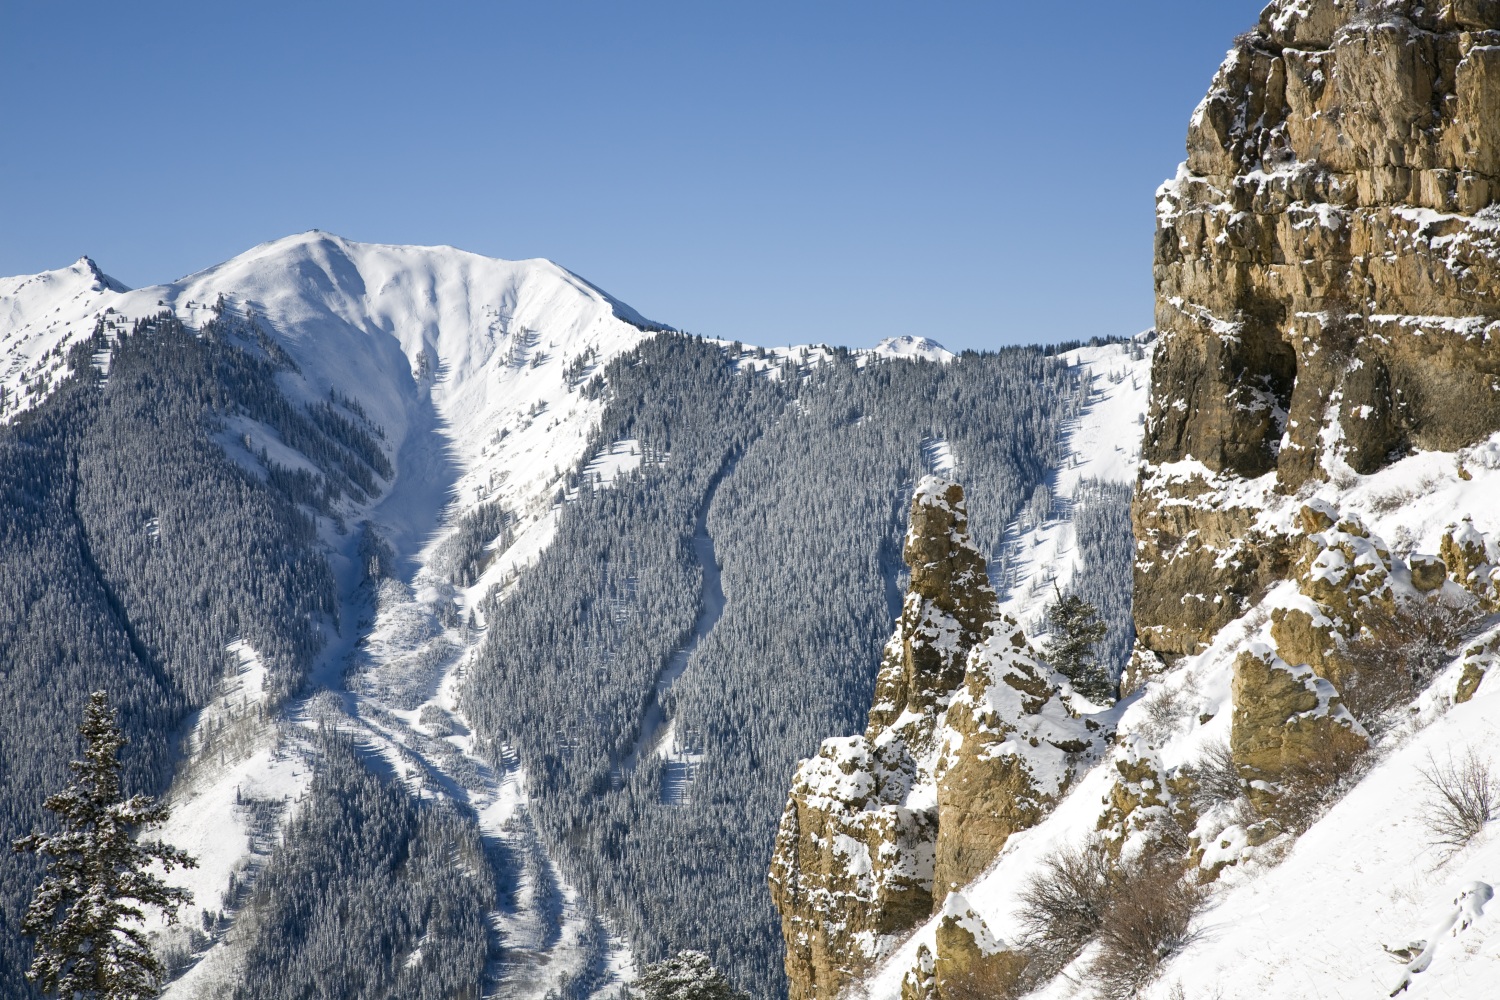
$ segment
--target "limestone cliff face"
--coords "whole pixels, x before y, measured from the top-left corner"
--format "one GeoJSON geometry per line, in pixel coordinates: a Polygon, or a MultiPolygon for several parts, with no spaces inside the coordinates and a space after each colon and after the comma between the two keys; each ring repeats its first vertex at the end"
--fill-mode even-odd
{"type": "MultiPolygon", "coordinates": [[[[904,555],[911,570],[911,586],[882,662],[867,730],[862,735],[825,741],[818,756],[800,765],[779,827],[769,885],[782,919],[791,998],[829,998],[871,966],[899,934],[925,921],[951,893],[986,868],[1012,833],[1037,822],[1071,779],[1075,767],[1094,746],[1096,725],[1074,717],[1016,623],[1000,615],[983,559],[970,541],[962,487],[930,476],[915,491],[904,555]]],[[[938,954],[935,974],[942,977],[962,957],[938,954]]]]}
{"type": "Polygon", "coordinates": [[[1500,427],[1500,211],[1500,5],[1490,0],[1364,3],[1347,0],[1277,0],[1231,51],[1189,126],[1186,164],[1159,192],[1154,268],[1159,336],[1135,525],[1142,548],[1136,580],[1136,612],[1143,664],[1192,653],[1291,569],[1296,547],[1257,521],[1257,494],[1267,487],[1286,492],[1345,470],[1369,474],[1410,449],[1455,450],[1500,427]]]}

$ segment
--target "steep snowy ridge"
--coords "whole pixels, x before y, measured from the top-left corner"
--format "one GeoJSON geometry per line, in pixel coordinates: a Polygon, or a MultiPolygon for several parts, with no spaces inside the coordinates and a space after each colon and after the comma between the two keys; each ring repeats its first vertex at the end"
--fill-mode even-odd
{"type": "Polygon", "coordinates": [[[23,276],[0,278],[0,421],[7,420],[39,403],[66,372],[65,355],[68,345],[92,332],[96,320],[127,291],[125,286],[104,274],[89,258],[83,257],[69,267],[23,276]]]}

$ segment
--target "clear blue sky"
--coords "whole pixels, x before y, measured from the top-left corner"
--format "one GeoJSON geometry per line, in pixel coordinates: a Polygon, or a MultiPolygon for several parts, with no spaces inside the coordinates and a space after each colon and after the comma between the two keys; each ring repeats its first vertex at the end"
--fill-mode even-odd
{"type": "Polygon", "coordinates": [[[1234,36],[1255,23],[1261,0],[906,3],[820,0],[419,3],[109,3],[6,0],[0,8],[0,275],[64,266],[84,252],[131,286],[170,280],[286,234],[317,227],[365,242],[445,243],[497,257],[550,257],[657,319],[696,332],[766,344],[815,341],[863,345],[900,333],[928,334],[955,349],[1134,332],[1150,325],[1153,191],[1181,160],[1187,120],[1234,36]]]}

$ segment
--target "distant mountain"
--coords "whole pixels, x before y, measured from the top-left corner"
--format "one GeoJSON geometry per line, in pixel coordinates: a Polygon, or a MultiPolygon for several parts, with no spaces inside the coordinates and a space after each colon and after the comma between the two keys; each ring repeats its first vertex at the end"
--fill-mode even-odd
{"type": "MultiPolygon", "coordinates": [[[[956,357],[923,337],[897,338],[867,352],[809,345],[766,349],[679,335],[549,261],[501,262],[452,249],[365,245],[316,231],[272,242],[173,283],[128,291],[85,258],[67,269],[0,281],[0,485],[9,520],[0,548],[0,693],[18,711],[0,725],[0,746],[26,748],[26,765],[0,779],[0,836],[41,823],[40,798],[62,780],[79,704],[94,686],[112,691],[129,735],[132,781],[168,794],[176,812],[160,835],[200,857],[201,868],[180,876],[197,898],[182,925],[150,927],[175,974],[168,996],[426,996],[583,997],[614,991],[636,966],[683,948],[699,948],[758,995],[784,991],[779,933],[764,878],[786,781],[824,735],[860,728],[904,574],[899,555],[912,485],[936,471],[968,486],[974,545],[992,565],[1001,594],[1036,623],[1054,560],[1053,548],[1074,546],[1096,585],[1125,578],[1129,547],[1098,548],[1095,535],[1123,530],[1126,494],[1094,487],[1071,442],[1105,411],[1127,420],[1140,399],[1138,344],[1052,357],[1037,347],[956,357]]],[[[9,854],[0,860],[0,901],[10,927],[35,873],[9,854]]],[[[0,938],[0,990],[21,996],[22,942],[0,938]]],[[[1130,639],[1123,597],[1103,597],[1116,670],[1130,639]]]]}
{"type": "Polygon", "coordinates": [[[878,356],[883,357],[918,358],[931,361],[944,362],[950,361],[956,356],[934,340],[922,336],[905,335],[883,340],[874,348],[873,353],[878,356]]]}

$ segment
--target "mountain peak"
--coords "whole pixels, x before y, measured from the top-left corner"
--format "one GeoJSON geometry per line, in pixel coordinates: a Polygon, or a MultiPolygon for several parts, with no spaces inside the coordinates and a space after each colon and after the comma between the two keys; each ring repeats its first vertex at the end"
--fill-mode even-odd
{"type": "Polygon", "coordinates": [[[956,355],[946,349],[938,342],[925,336],[903,335],[882,340],[873,350],[874,354],[881,357],[915,359],[934,361],[944,363],[954,360],[956,355]]]}
{"type": "Polygon", "coordinates": [[[103,291],[124,292],[129,291],[128,286],[106,274],[90,256],[84,255],[78,259],[70,270],[80,270],[85,272],[92,278],[94,291],[103,291]]]}
{"type": "Polygon", "coordinates": [[[353,370],[365,371],[364,385],[373,394],[390,396],[423,364],[440,365],[452,376],[449,391],[465,384],[475,392],[474,412],[485,410],[483,373],[522,363],[535,367],[555,358],[561,363],[624,348],[646,332],[667,329],[549,259],[501,260],[447,246],[406,246],[359,242],[314,228],[260,244],[232,258],[169,283],[133,290],[105,274],[88,255],[59,270],[0,279],[0,326],[8,335],[0,350],[8,418],[42,401],[64,373],[46,359],[94,331],[98,318],[110,311],[126,322],[169,309],[194,328],[213,319],[220,296],[237,308],[250,308],[325,390],[353,370]]]}

